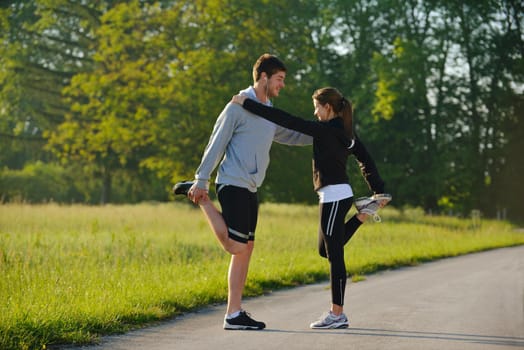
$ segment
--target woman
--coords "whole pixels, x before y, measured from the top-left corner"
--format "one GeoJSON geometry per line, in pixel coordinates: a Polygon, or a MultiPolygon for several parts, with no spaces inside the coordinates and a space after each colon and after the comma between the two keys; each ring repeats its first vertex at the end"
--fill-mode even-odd
{"type": "Polygon", "coordinates": [[[312,323],[309,327],[323,329],[348,327],[349,322],[343,310],[346,281],[346,271],[344,257],[344,246],[369,215],[373,215],[392,198],[388,194],[360,200],[357,204],[358,213],[345,222],[345,217],[353,202],[353,194],[346,171],[347,158],[350,154],[354,155],[359,163],[363,175],[370,189],[376,194],[384,194],[384,184],[371,157],[364,146],[353,132],[351,103],[335,88],[327,87],[315,91],[312,97],[315,111],[318,121],[310,121],[299,118],[279,109],[265,106],[241,95],[234,95],[232,102],[240,104],[247,110],[281,126],[298,131],[313,137],[313,181],[314,189],[319,195],[320,218],[319,237],[319,254],[329,259],[332,301],[331,308],[327,315],[312,323]]]}

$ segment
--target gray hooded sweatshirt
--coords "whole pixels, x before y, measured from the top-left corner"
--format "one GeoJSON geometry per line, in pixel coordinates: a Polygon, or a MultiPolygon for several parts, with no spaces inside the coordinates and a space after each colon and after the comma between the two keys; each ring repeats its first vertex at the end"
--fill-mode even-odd
{"type": "MultiPolygon", "coordinates": [[[[246,188],[252,192],[256,192],[258,187],[262,185],[270,159],[269,153],[273,141],[289,145],[312,145],[312,137],[277,125],[245,110],[242,106],[229,102],[218,117],[198,168],[195,177],[199,188],[209,189],[209,182],[211,174],[220,161],[220,165],[217,172],[216,183],[246,188]]],[[[257,101],[254,88],[250,86],[239,93],[257,101]]]]}

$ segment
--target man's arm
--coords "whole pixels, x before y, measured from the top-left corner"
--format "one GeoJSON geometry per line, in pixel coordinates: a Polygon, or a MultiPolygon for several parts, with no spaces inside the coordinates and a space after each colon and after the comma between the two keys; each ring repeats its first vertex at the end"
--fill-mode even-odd
{"type": "Polygon", "coordinates": [[[311,145],[313,142],[313,137],[293,130],[282,127],[278,125],[277,126],[274,138],[275,141],[282,144],[297,146],[302,146],[311,145]]]}
{"type": "Polygon", "coordinates": [[[201,162],[196,171],[195,178],[197,187],[207,190],[209,189],[209,181],[212,173],[224,155],[227,146],[232,136],[235,127],[235,123],[229,111],[231,105],[228,103],[217,119],[212,132],[208,143],[204,151],[201,162]]]}

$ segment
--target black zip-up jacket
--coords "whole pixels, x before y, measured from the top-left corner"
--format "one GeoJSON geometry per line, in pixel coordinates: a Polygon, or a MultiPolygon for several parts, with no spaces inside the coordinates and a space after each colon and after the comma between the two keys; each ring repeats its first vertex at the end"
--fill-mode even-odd
{"type": "Polygon", "coordinates": [[[336,117],[328,121],[310,121],[299,118],[277,108],[266,106],[248,98],[242,105],[245,109],[281,126],[309,135],[313,137],[313,185],[315,191],[327,185],[350,183],[346,170],[348,155],[353,154],[357,160],[362,174],[369,188],[375,193],[384,193],[384,183],[379,174],[375,164],[362,142],[357,137],[352,141],[345,135],[342,117],[336,117]]]}

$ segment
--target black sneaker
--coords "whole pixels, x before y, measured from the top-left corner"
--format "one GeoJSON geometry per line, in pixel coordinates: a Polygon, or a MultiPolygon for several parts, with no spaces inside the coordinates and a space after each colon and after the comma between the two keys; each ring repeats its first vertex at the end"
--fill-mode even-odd
{"type": "Polygon", "coordinates": [[[187,196],[189,190],[194,183],[193,181],[183,181],[185,182],[180,182],[175,184],[172,191],[176,195],[182,195],[187,196]]]}
{"type": "Polygon", "coordinates": [[[230,319],[225,318],[223,328],[227,330],[257,330],[264,329],[266,326],[264,322],[260,322],[255,320],[250,317],[250,314],[243,310],[242,309],[240,313],[237,317],[230,319]]]}

